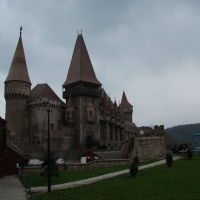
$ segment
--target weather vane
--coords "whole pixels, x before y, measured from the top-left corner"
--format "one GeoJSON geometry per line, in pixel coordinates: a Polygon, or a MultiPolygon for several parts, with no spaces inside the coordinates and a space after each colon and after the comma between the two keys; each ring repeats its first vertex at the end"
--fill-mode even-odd
{"type": "Polygon", "coordinates": [[[20,30],[20,37],[21,39],[22,29],[23,29],[21,25],[20,30]]]}

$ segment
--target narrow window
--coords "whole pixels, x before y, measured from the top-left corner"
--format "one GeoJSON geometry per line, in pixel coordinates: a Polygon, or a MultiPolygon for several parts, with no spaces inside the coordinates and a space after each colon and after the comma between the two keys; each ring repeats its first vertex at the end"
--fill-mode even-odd
{"type": "Polygon", "coordinates": [[[51,131],[54,131],[54,125],[55,124],[51,123],[51,131]]]}

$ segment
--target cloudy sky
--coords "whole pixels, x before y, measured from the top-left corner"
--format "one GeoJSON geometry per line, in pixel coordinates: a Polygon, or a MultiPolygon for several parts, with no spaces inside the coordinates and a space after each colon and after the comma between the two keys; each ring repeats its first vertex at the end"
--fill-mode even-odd
{"type": "Polygon", "coordinates": [[[0,116],[5,118],[4,82],[7,76],[19,37],[19,27],[23,26],[22,36],[28,69],[33,88],[38,83],[48,83],[61,99],[62,97],[62,85],[66,78],[78,31],[82,31],[85,42],[97,77],[113,101],[120,101],[124,89],[129,101],[134,107],[133,120],[137,126],[163,124],[165,128],[181,124],[200,123],[200,13],[200,1],[168,0],[142,0],[128,0],[124,1],[114,0],[50,0],[36,0],[32,1],[20,0],[12,1],[0,0],[0,22],[1,26],[0,37],[0,116]]]}

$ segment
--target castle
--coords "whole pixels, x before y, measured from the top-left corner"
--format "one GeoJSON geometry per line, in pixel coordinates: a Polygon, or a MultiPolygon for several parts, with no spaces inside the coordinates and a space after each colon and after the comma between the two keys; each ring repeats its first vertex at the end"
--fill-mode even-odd
{"type": "Polygon", "coordinates": [[[50,136],[51,150],[57,151],[62,153],[72,150],[83,150],[90,149],[93,151],[100,149],[111,150],[120,150],[122,142],[126,140],[130,137],[134,137],[138,132],[136,125],[132,122],[133,106],[128,102],[125,92],[123,92],[121,102],[118,106],[115,100],[113,104],[113,102],[102,87],[102,85],[96,76],[85,44],[82,34],[78,34],[71,61],[66,80],[63,80],[63,98],[66,100],[63,102],[50,87],[48,84],[38,84],[31,90],[31,80],[29,76],[22,40],[21,29],[20,30],[20,35],[8,75],[5,81],[6,116],[7,126],[7,131],[8,143],[12,144],[33,158],[37,158],[39,154],[47,149],[47,138],[48,122],[47,107],[50,107],[50,136]]]}

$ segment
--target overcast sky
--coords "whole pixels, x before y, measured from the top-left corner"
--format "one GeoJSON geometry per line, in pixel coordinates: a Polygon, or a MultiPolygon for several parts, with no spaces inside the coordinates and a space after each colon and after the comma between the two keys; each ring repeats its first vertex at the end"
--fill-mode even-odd
{"type": "Polygon", "coordinates": [[[20,0],[10,1],[0,0],[0,22],[1,26],[0,39],[0,117],[5,118],[4,82],[7,76],[19,37],[19,27],[23,27],[22,37],[29,74],[32,84],[32,89],[38,83],[48,83],[58,96],[62,99],[62,85],[66,79],[78,31],[82,33],[97,77],[112,100],[116,98],[117,104],[121,100],[123,89],[126,94],[129,102],[133,105],[133,120],[137,126],[165,125],[165,128],[181,124],[200,123],[200,117],[200,5],[200,1],[168,0],[137,1],[131,0],[120,1],[116,0],[50,0],[36,0],[32,1],[20,0]]]}

